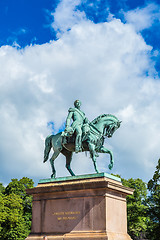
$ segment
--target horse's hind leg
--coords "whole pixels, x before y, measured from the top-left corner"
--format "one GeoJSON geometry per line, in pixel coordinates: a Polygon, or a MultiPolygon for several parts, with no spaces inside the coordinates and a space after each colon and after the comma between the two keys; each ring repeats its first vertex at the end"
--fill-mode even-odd
{"type": "Polygon", "coordinates": [[[70,165],[72,158],[73,153],[68,151],[68,152],[65,153],[66,159],[66,167],[68,171],[69,171],[72,176],[76,176],[75,175],[72,170],[70,166],[70,165]]]}
{"type": "Polygon", "coordinates": [[[60,151],[56,150],[58,151],[55,151],[50,159],[51,169],[52,167],[52,173],[51,178],[55,178],[56,174],[56,171],[54,165],[54,161],[58,156],[60,153],[60,151]]]}

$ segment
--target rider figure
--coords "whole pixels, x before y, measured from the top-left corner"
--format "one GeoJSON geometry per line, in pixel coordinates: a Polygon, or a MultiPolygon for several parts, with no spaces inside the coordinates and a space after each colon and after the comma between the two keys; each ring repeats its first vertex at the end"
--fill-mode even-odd
{"type": "Polygon", "coordinates": [[[68,133],[72,132],[73,134],[74,132],[76,133],[75,146],[75,152],[77,153],[81,151],[82,151],[82,128],[84,124],[84,123],[88,121],[85,116],[85,113],[80,110],[81,103],[80,100],[76,100],[74,103],[75,108],[69,108],[68,113],[68,115],[66,121],[66,125],[65,132],[68,133]],[[70,128],[70,126],[71,118],[73,121],[70,128]]]}

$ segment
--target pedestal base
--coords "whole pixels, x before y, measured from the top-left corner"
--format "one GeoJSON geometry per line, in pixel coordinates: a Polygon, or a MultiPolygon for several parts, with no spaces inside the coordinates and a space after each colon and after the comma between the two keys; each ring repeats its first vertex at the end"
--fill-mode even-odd
{"type": "MultiPolygon", "coordinates": [[[[130,236],[128,234],[114,233],[88,233],[82,233],[77,232],[77,233],[68,234],[56,235],[46,235],[48,240],[131,240],[130,236]]],[[[43,233],[40,237],[40,235],[31,234],[25,239],[28,240],[43,240],[43,233]]]]}
{"type": "Polygon", "coordinates": [[[118,178],[102,173],[103,174],[86,175],[82,176],[70,177],[64,179],[60,178],[55,180],[51,179],[42,181],[35,188],[27,190],[27,193],[33,195],[32,226],[31,234],[25,240],[42,240],[45,234],[49,240],[92,240],[90,239],[99,240],[132,240],[127,233],[126,197],[128,194],[133,194],[133,190],[122,185],[119,178],[118,178]]]}

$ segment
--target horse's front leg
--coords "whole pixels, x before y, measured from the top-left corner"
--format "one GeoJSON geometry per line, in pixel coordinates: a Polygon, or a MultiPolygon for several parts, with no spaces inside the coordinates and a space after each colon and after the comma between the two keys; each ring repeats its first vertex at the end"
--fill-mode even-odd
{"type": "Polygon", "coordinates": [[[94,166],[96,172],[99,173],[97,166],[96,160],[96,156],[95,145],[91,143],[89,143],[88,148],[89,146],[90,155],[92,159],[94,166]]]}
{"type": "Polygon", "coordinates": [[[110,165],[109,163],[108,167],[110,170],[113,168],[114,160],[112,151],[109,150],[103,146],[101,146],[98,152],[103,153],[108,153],[110,156],[110,165]]]}

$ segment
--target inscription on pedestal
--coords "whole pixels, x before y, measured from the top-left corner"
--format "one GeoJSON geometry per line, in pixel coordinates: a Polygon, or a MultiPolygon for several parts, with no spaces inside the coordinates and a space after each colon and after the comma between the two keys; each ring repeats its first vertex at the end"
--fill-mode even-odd
{"type": "Polygon", "coordinates": [[[53,215],[56,216],[57,216],[57,220],[59,221],[64,220],[73,220],[77,219],[77,215],[81,214],[80,213],[80,211],[75,211],[77,212],[54,212],[53,215]]]}

